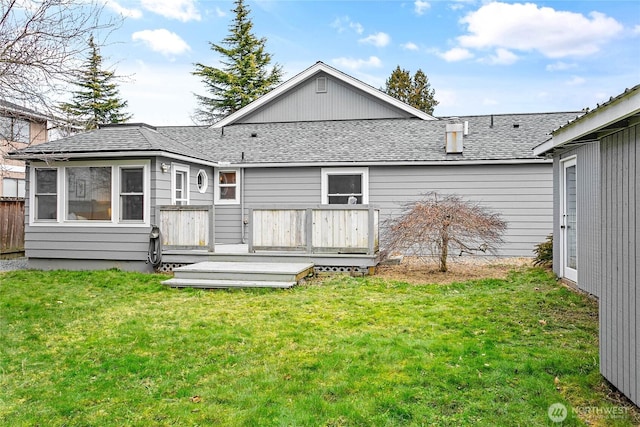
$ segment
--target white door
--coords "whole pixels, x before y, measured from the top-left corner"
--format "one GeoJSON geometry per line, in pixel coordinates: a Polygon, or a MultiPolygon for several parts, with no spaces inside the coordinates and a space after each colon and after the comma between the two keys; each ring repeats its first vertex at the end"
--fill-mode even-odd
{"type": "Polygon", "coordinates": [[[577,185],[576,160],[573,158],[562,162],[561,209],[560,227],[561,229],[561,242],[560,246],[561,252],[562,277],[564,277],[575,282],[577,281],[577,185]]]}

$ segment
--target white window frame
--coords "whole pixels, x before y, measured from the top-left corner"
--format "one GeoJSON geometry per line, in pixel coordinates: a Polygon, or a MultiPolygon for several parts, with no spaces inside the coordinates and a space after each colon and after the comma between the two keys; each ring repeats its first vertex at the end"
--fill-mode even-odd
{"type": "Polygon", "coordinates": [[[234,168],[221,168],[215,170],[214,189],[214,203],[218,205],[235,205],[240,203],[240,188],[241,190],[240,181],[241,177],[240,173],[240,169],[234,168]],[[236,175],[236,183],[233,185],[229,185],[229,187],[235,187],[236,190],[234,199],[220,199],[220,192],[221,188],[220,183],[220,173],[228,173],[233,171],[236,175]]]}
{"type": "Polygon", "coordinates": [[[200,169],[197,174],[196,177],[196,186],[199,192],[199,193],[203,194],[207,191],[209,184],[209,178],[207,173],[204,169],[200,169]],[[202,187],[200,187],[198,182],[200,178],[202,175],[203,183],[202,187]]]}
{"type": "Polygon", "coordinates": [[[150,203],[150,160],[121,160],[119,161],[89,161],[53,162],[48,164],[43,162],[33,162],[29,169],[29,204],[35,208],[35,199],[36,169],[57,169],[57,220],[36,220],[35,211],[29,213],[29,226],[89,227],[150,227],[150,214],[151,210],[150,203]],[[66,197],[67,192],[66,173],[66,167],[70,168],[79,167],[111,167],[111,220],[68,220],[66,197]],[[144,205],[143,220],[120,220],[120,172],[121,168],[143,168],[144,205]]]}
{"type": "Polygon", "coordinates": [[[171,163],[171,205],[177,205],[177,202],[182,202],[182,205],[189,205],[190,199],[190,190],[189,186],[190,182],[190,168],[188,165],[176,163],[171,163]],[[184,194],[183,198],[178,199],[176,196],[176,176],[178,172],[185,174],[184,190],[184,194]]]}
{"type": "Polygon", "coordinates": [[[328,181],[330,175],[362,175],[362,204],[365,205],[369,204],[369,167],[358,167],[354,168],[321,168],[321,204],[329,204],[329,197],[328,190],[329,186],[328,181]]]}

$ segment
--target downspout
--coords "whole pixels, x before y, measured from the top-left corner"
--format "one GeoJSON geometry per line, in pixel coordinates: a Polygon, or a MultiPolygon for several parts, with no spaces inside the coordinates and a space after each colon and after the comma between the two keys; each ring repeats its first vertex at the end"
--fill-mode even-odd
{"type": "MultiPolygon", "coordinates": [[[[245,206],[244,189],[244,175],[245,169],[241,167],[240,172],[240,204],[241,210],[240,214],[241,230],[241,243],[246,245],[246,232],[245,234],[246,223],[244,217],[245,206]]],[[[244,151],[242,155],[244,161],[244,151]]]]}

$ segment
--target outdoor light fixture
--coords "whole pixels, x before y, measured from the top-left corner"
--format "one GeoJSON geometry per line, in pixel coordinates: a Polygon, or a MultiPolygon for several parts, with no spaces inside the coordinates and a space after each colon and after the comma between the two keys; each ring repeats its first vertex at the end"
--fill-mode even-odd
{"type": "Polygon", "coordinates": [[[167,173],[170,169],[170,165],[167,164],[163,162],[162,164],[161,162],[161,169],[163,173],[167,173]]]}

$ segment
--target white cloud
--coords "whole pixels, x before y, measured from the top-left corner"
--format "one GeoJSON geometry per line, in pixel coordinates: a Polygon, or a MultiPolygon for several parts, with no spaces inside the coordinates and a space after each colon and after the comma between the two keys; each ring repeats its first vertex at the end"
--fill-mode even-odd
{"type": "Polygon", "coordinates": [[[469,50],[462,48],[457,47],[443,53],[438,53],[438,55],[448,62],[455,62],[463,60],[472,58],[474,56],[469,50]]]}
{"type": "Polygon", "coordinates": [[[126,18],[139,19],[142,17],[142,12],[137,9],[129,9],[122,6],[115,0],[107,0],[105,4],[107,7],[116,13],[126,18]]]}
{"type": "Polygon", "coordinates": [[[457,37],[461,46],[467,48],[502,48],[514,50],[530,51],[535,50],[550,58],[560,58],[570,56],[585,56],[598,52],[602,46],[623,32],[623,26],[614,19],[598,12],[591,12],[588,17],[578,13],[556,10],[549,7],[539,7],[534,3],[512,4],[493,2],[482,6],[477,11],[467,14],[460,22],[468,26],[469,34],[457,37]]]}
{"type": "Polygon", "coordinates": [[[547,71],[563,71],[577,67],[576,66],[576,64],[561,62],[563,61],[559,61],[552,64],[547,65],[546,68],[547,71]]]}
{"type": "Polygon", "coordinates": [[[147,64],[141,61],[130,62],[132,63],[119,68],[119,72],[133,77],[122,82],[119,86],[122,97],[128,101],[128,110],[134,114],[132,122],[142,122],[154,125],[193,125],[191,117],[198,105],[193,93],[206,94],[206,90],[199,77],[191,75],[193,68],[192,64],[163,63],[147,64]]]}
{"type": "Polygon", "coordinates": [[[183,22],[187,22],[192,20],[201,21],[201,16],[195,5],[193,0],[141,0],[142,7],[152,12],[167,18],[179,20],[183,22]]]}
{"type": "Polygon", "coordinates": [[[423,15],[425,11],[429,9],[431,7],[430,3],[425,1],[419,0],[415,0],[414,5],[414,10],[417,15],[423,15]]]}
{"type": "Polygon", "coordinates": [[[506,49],[502,48],[498,48],[494,55],[489,56],[488,61],[490,64],[497,65],[510,65],[514,63],[518,60],[518,56],[506,49]]]}
{"type": "Polygon", "coordinates": [[[390,43],[391,39],[389,35],[383,32],[377,32],[379,33],[372,34],[366,37],[359,40],[359,43],[366,44],[371,44],[377,47],[385,47],[390,43]]]}
{"type": "Polygon", "coordinates": [[[357,71],[364,68],[378,68],[382,66],[382,61],[378,58],[374,56],[370,56],[367,60],[360,59],[348,58],[344,57],[336,58],[332,59],[332,63],[340,68],[347,69],[354,71],[357,71]]]}
{"type": "Polygon", "coordinates": [[[155,30],[145,30],[136,32],[132,34],[132,41],[141,41],[145,44],[152,50],[167,56],[175,55],[179,55],[191,50],[190,46],[178,35],[165,29],[159,29],[155,30]]]}
{"type": "Polygon", "coordinates": [[[363,26],[360,23],[352,21],[348,16],[345,16],[336,18],[331,24],[331,27],[336,29],[340,34],[348,29],[354,30],[357,34],[362,34],[364,30],[363,26]]]}
{"type": "Polygon", "coordinates": [[[584,84],[586,81],[586,79],[578,76],[572,76],[571,80],[567,81],[566,83],[571,86],[575,86],[584,84]]]}
{"type": "Polygon", "coordinates": [[[216,6],[215,10],[215,14],[216,16],[222,18],[220,17],[225,17],[227,15],[225,11],[216,6]]]}
{"type": "Polygon", "coordinates": [[[640,34],[640,25],[635,25],[632,31],[633,31],[633,33],[637,35],[640,34]]]}
{"type": "Polygon", "coordinates": [[[419,49],[419,48],[415,43],[411,42],[406,42],[408,43],[402,44],[400,45],[402,49],[407,50],[414,51],[418,51],[419,49]]]}

